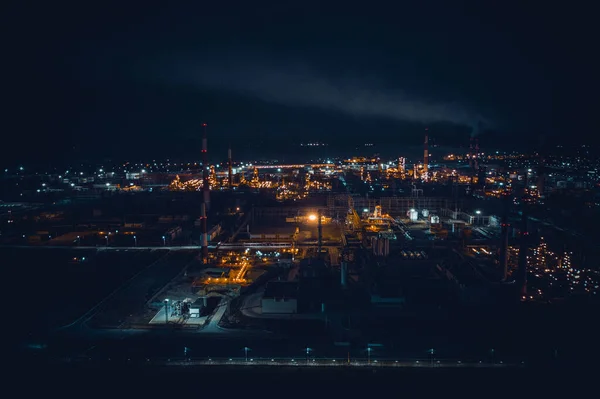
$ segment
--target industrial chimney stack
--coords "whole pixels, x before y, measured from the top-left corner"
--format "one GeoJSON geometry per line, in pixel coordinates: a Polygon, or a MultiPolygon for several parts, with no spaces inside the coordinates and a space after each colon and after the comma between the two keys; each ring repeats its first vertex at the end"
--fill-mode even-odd
{"type": "Polygon", "coordinates": [[[424,176],[424,180],[428,180],[428,162],[429,158],[428,149],[428,128],[425,128],[424,150],[423,171],[424,176]]]}
{"type": "Polygon", "coordinates": [[[529,238],[529,234],[527,226],[528,218],[525,205],[522,209],[521,230],[520,245],[519,249],[518,268],[518,277],[516,281],[519,286],[520,292],[523,297],[527,294],[527,257],[529,238]]]}
{"type": "Polygon", "coordinates": [[[206,207],[206,211],[210,211],[210,190],[208,180],[209,182],[209,168],[207,150],[207,123],[202,123],[203,131],[202,147],[202,151],[203,187],[203,200],[206,207]]]}
{"type": "Polygon", "coordinates": [[[503,199],[503,211],[501,223],[501,233],[500,252],[499,257],[501,269],[503,273],[503,281],[506,281],[508,277],[508,243],[509,227],[510,225],[508,221],[509,206],[510,196],[505,195],[503,199]]]}
{"type": "Polygon", "coordinates": [[[201,203],[201,250],[203,264],[208,262],[208,236],[207,223],[206,208],[205,203],[201,203]]]}
{"type": "Polygon", "coordinates": [[[470,138],[469,153],[468,152],[469,167],[472,168],[473,166],[473,137],[470,138]]]}
{"type": "Polygon", "coordinates": [[[233,177],[232,168],[232,153],[231,148],[229,145],[228,152],[228,184],[229,188],[232,188],[233,183],[232,181],[233,177]]]}
{"type": "Polygon", "coordinates": [[[319,259],[321,257],[322,249],[322,211],[319,209],[317,213],[318,221],[318,255],[319,259]]]}
{"type": "Polygon", "coordinates": [[[474,157],[473,166],[475,170],[476,171],[477,171],[479,166],[478,167],[479,149],[478,138],[476,138],[475,150],[474,157]]]}

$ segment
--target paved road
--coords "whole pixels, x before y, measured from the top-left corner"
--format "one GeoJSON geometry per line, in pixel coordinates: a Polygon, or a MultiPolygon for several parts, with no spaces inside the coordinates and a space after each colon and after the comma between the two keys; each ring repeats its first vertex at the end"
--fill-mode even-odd
{"type": "Polygon", "coordinates": [[[220,327],[218,325],[222,318],[227,308],[228,299],[223,297],[217,307],[217,309],[207,325],[202,329],[198,331],[198,333],[211,334],[217,333],[220,334],[227,334],[231,332],[230,330],[227,330],[220,327]]]}

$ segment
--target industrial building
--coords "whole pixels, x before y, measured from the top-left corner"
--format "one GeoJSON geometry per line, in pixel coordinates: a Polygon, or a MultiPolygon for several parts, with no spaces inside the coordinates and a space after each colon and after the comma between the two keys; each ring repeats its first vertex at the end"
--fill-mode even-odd
{"type": "Polygon", "coordinates": [[[268,282],[261,300],[262,314],[293,314],[298,313],[298,305],[299,287],[297,282],[278,281],[268,282]]]}

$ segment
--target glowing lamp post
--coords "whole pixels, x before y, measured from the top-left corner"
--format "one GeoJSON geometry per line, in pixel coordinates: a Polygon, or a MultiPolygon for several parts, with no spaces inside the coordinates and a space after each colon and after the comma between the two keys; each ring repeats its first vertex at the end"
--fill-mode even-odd
{"type": "Polygon", "coordinates": [[[133,236],[134,242],[134,246],[137,247],[137,239],[136,235],[133,236]]]}
{"type": "Polygon", "coordinates": [[[248,351],[252,350],[251,349],[247,347],[242,348],[244,349],[245,355],[245,361],[248,362],[248,351]]]}
{"type": "Polygon", "coordinates": [[[312,350],[312,348],[307,347],[306,350],[306,361],[308,365],[309,362],[309,354],[312,350]]]}
{"type": "Polygon", "coordinates": [[[166,238],[163,234],[162,238],[163,242],[163,246],[166,246],[166,238]]]}
{"type": "Polygon", "coordinates": [[[428,350],[428,354],[429,353],[431,357],[430,358],[430,362],[431,366],[433,366],[435,350],[432,348],[428,350]]]}
{"type": "Polygon", "coordinates": [[[315,221],[317,220],[317,216],[314,214],[310,214],[308,217],[309,220],[311,221],[315,221]]]}

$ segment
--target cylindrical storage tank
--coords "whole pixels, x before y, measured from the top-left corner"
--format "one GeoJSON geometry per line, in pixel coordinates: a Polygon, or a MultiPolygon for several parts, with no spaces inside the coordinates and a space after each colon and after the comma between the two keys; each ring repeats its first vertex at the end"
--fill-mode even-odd
{"type": "Polygon", "coordinates": [[[429,216],[429,210],[425,209],[423,209],[422,212],[423,217],[426,218],[429,216]]]}
{"type": "Polygon", "coordinates": [[[411,222],[416,222],[418,219],[418,211],[414,210],[411,210],[409,214],[409,218],[411,222]]]}
{"type": "Polygon", "coordinates": [[[432,215],[430,219],[430,222],[433,224],[438,224],[439,222],[439,216],[435,215],[432,215]]]}

